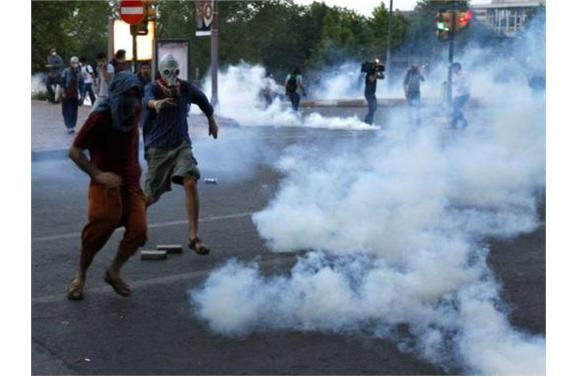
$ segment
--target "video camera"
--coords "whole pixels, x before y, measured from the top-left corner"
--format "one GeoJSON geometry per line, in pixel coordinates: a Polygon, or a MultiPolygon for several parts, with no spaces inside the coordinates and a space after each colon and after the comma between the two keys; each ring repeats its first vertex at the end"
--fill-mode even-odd
{"type": "Polygon", "coordinates": [[[385,68],[384,64],[379,63],[369,62],[365,62],[361,64],[361,72],[370,74],[378,72],[384,72],[385,68]]]}

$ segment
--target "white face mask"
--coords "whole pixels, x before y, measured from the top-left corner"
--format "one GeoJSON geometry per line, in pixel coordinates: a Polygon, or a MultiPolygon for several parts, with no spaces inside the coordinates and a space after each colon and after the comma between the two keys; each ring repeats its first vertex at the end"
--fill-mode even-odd
{"type": "Polygon", "coordinates": [[[176,59],[172,55],[168,54],[163,57],[159,63],[159,69],[162,79],[170,86],[176,86],[178,82],[177,78],[179,74],[179,65],[176,59]]]}
{"type": "Polygon", "coordinates": [[[54,51],[50,54],[55,55],[56,55],[56,52],[54,51]]]}

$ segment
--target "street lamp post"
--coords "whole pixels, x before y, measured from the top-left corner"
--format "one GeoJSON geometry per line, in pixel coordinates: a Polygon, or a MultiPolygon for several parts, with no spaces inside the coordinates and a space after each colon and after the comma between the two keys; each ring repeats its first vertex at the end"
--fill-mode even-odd
{"type": "Polygon", "coordinates": [[[447,105],[450,110],[452,103],[452,71],[454,48],[454,40],[456,25],[457,1],[453,0],[451,4],[451,10],[452,18],[450,31],[449,36],[449,64],[447,76],[447,105]]]}
{"type": "Polygon", "coordinates": [[[391,45],[392,23],[392,18],[393,0],[390,0],[389,7],[388,23],[387,36],[387,41],[386,64],[386,76],[389,81],[390,81],[391,68],[391,62],[390,64],[391,56],[391,45]]]}
{"type": "Polygon", "coordinates": [[[213,17],[211,35],[211,67],[212,87],[211,104],[215,107],[218,103],[218,60],[219,42],[218,19],[218,0],[214,0],[213,17]]]}

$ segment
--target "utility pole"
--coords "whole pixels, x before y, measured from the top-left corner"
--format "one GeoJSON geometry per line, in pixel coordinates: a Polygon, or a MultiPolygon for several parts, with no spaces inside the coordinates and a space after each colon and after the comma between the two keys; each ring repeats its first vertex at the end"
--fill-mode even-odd
{"type": "Polygon", "coordinates": [[[388,81],[390,81],[391,67],[390,61],[391,59],[391,44],[392,24],[392,20],[393,0],[390,0],[389,7],[388,25],[387,34],[387,40],[386,63],[386,76],[388,81]]]}
{"type": "Polygon", "coordinates": [[[219,42],[218,19],[218,0],[214,0],[213,17],[211,35],[211,67],[212,87],[211,104],[215,107],[218,103],[218,60],[219,42]]]}
{"type": "Polygon", "coordinates": [[[137,64],[137,33],[136,28],[132,24],[131,28],[132,40],[132,57],[133,69],[133,73],[137,74],[138,73],[137,64]]]}
{"type": "Polygon", "coordinates": [[[457,8],[456,10],[457,1],[453,0],[451,4],[451,9],[452,19],[449,37],[449,62],[447,78],[447,104],[449,109],[451,108],[452,100],[452,69],[454,49],[454,38],[456,27],[456,18],[457,8]]]}

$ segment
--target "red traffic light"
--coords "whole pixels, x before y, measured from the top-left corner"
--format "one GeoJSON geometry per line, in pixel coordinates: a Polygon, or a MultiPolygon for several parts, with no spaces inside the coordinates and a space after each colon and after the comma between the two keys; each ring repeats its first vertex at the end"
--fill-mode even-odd
{"type": "Polygon", "coordinates": [[[459,30],[463,28],[467,27],[470,21],[473,17],[473,13],[471,10],[467,10],[469,11],[459,13],[457,21],[457,29],[459,30]]]}

